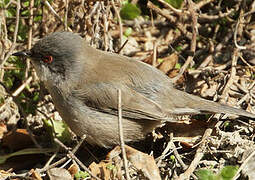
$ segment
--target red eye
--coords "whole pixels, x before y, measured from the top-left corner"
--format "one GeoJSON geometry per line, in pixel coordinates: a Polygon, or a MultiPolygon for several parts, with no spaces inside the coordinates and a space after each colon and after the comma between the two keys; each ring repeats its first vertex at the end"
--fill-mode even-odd
{"type": "Polygon", "coordinates": [[[53,59],[53,57],[51,56],[45,56],[43,59],[43,61],[46,63],[50,63],[48,64],[52,63],[53,59]]]}

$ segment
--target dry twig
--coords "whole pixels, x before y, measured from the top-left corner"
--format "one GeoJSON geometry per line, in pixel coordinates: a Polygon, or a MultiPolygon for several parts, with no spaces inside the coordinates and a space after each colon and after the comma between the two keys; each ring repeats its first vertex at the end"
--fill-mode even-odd
{"type": "Polygon", "coordinates": [[[120,145],[122,153],[124,167],[125,171],[126,179],[129,180],[130,180],[130,178],[128,168],[128,163],[126,155],[124,139],[123,131],[122,118],[122,110],[121,95],[121,91],[122,90],[118,89],[118,117],[119,133],[120,145]]]}

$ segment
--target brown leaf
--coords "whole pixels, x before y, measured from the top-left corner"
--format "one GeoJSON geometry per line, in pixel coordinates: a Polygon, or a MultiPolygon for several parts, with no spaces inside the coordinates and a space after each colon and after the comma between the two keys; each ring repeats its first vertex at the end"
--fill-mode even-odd
{"type": "MultiPolygon", "coordinates": [[[[174,70],[170,70],[169,74],[168,72],[168,77],[173,78],[178,75],[179,71],[179,69],[172,69],[174,70]]],[[[185,82],[185,78],[183,74],[177,81],[176,84],[183,84],[185,82]]]]}
{"type": "Polygon", "coordinates": [[[127,146],[125,146],[127,157],[127,158],[137,169],[141,170],[146,178],[153,180],[161,180],[160,173],[159,175],[159,170],[153,157],[149,155],[139,151],[131,147],[127,146]]]}
{"type": "MultiPolygon", "coordinates": [[[[1,170],[0,171],[0,177],[3,179],[8,179],[9,175],[10,177],[12,173],[8,170],[9,171],[1,170]]],[[[12,180],[13,180],[13,179],[12,178],[12,180]]]]}
{"type": "Polygon", "coordinates": [[[174,69],[176,64],[178,60],[178,55],[175,53],[171,54],[171,55],[161,59],[164,61],[158,66],[158,69],[165,73],[166,74],[171,70],[173,70],[174,69]]]}
{"type": "Polygon", "coordinates": [[[150,54],[152,55],[147,56],[145,59],[141,60],[145,63],[152,65],[153,61],[153,53],[150,54]]]}
{"type": "Polygon", "coordinates": [[[115,176],[113,170],[109,168],[108,167],[112,165],[112,161],[109,161],[107,162],[102,161],[98,164],[94,162],[91,165],[90,163],[89,169],[91,170],[92,174],[96,176],[101,178],[102,179],[107,180],[116,179],[114,178],[115,176]]]}
{"type": "MultiPolygon", "coordinates": [[[[129,146],[125,145],[126,155],[128,160],[132,163],[134,167],[141,171],[145,177],[151,180],[161,180],[160,173],[159,175],[159,170],[153,157],[149,155],[139,151],[129,146]]],[[[117,155],[119,155],[121,152],[120,146],[116,146],[109,154],[108,152],[107,158],[111,159],[117,155]]]]}
{"type": "Polygon", "coordinates": [[[79,169],[77,165],[76,164],[72,164],[68,169],[68,170],[72,177],[74,177],[75,174],[78,173],[79,169]]]}
{"type": "Polygon", "coordinates": [[[33,170],[35,169],[31,169],[30,172],[33,179],[34,180],[42,180],[41,175],[40,177],[40,173],[39,175],[36,171],[33,170]]]}
{"type": "Polygon", "coordinates": [[[50,180],[71,180],[73,179],[71,175],[68,170],[67,170],[63,168],[53,168],[49,170],[48,173],[50,180]]]}
{"type": "Polygon", "coordinates": [[[7,128],[5,124],[1,122],[0,125],[0,141],[3,137],[4,133],[8,132],[7,131],[7,128]]]}
{"type": "Polygon", "coordinates": [[[29,135],[29,134],[26,129],[16,129],[15,131],[11,131],[4,135],[3,139],[2,140],[2,145],[11,149],[12,150],[19,150],[30,146],[34,144],[29,135]]]}

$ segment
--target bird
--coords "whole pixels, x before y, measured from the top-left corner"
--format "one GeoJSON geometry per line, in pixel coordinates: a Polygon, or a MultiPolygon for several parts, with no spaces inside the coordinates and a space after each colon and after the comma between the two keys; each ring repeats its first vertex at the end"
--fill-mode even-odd
{"type": "Polygon", "coordinates": [[[151,132],[165,122],[177,122],[179,116],[201,114],[227,113],[254,119],[255,115],[249,112],[202,98],[174,88],[171,79],[159,70],[143,62],[121,55],[96,49],[90,46],[82,37],[75,33],[71,32],[55,32],[38,41],[31,49],[17,52],[12,55],[30,58],[38,76],[48,90],[52,98],[54,104],[61,117],[75,134],[79,136],[86,135],[86,141],[90,144],[108,148],[115,146],[120,144],[118,125],[118,90],[121,90],[122,120],[124,139],[125,143],[139,142],[145,138],[147,134],[151,132]]]}

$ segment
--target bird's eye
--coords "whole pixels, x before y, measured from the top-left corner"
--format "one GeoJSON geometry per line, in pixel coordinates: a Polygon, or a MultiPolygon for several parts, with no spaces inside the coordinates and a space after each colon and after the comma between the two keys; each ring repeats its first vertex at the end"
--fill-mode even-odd
{"type": "Polygon", "coordinates": [[[44,62],[49,64],[52,63],[53,59],[53,57],[51,56],[45,56],[43,59],[44,62]]]}

